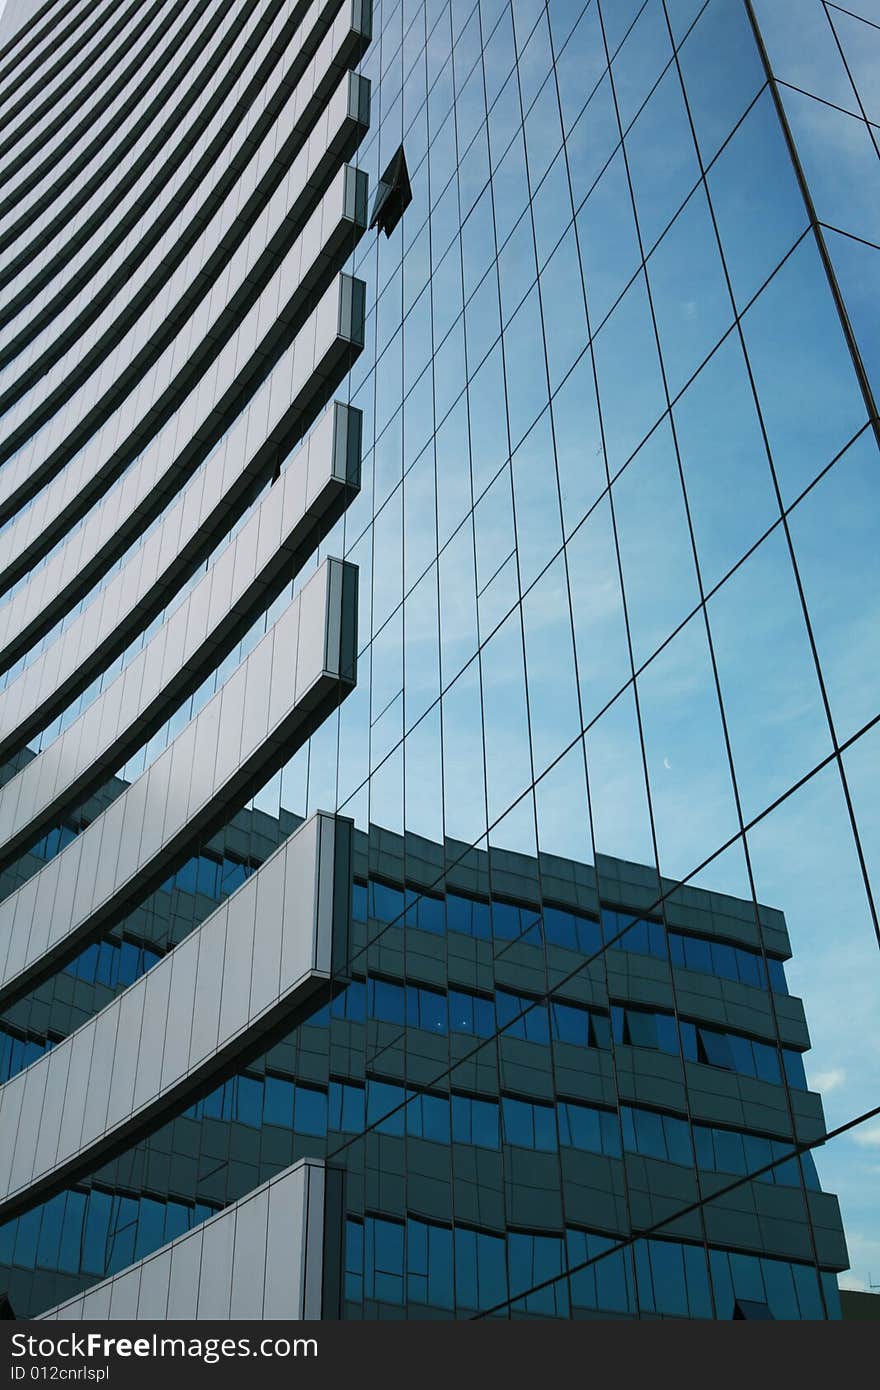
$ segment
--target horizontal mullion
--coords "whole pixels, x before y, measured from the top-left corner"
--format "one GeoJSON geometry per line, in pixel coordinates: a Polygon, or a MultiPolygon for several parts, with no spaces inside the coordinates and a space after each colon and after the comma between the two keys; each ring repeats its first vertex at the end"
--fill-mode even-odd
{"type": "MultiPolygon", "coordinates": [[[[55,65],[46,73],[42,69],[68,38],[73,38],[86,20],[90,17],[88,4],[80,0],[79,7],[82,12],[65,30],[59,32],[58,17],[48,14],[48,6],[43,8],[47,22],[45,28],[33,35],[27,47],[31,51],[47,39],[43,53],[34,58],[29,68],[23,73],[15,72],[15,87],[17,91],[21,82],[40,73],[40,81],[11,109],[11,114],[18,114],[24,107],[42,88],[45,82],[63,71],[93,36],[97,35],[112,15],[112,4],[108,5],[102,17],[92,25],[91,29],[80,34],[76,46],[56,58],[55,65]]],[[[13,39],[0,56],[34,29],[40,20],[36,15],[13,39]]],[[[12,71],[8,68],[0,72],[0,82],[12,71]]],[[[73,4],[68,5],[66,13],[70,12],[78,0],[73,0],[73,4]]],[[[5,99],[0,92],[0,103],[5,99]]],[[[13,63],[22,61],[13,59],[13,63]]]]}
{"type": "MultiPolygon", "coordinates": [[[[0,669],[7,669],[81,600],[182,488],[230,430],[321,303],[340,268],[364,231],[366,207],[351,213],[347,208],[325,235],[323,244],[250,356],[163,475],[114,532],[76,572],[60,584],[54,599],[42,604],[32,623],[21,617],[21,625],[0,654],[0,669]]],[[[156,437],[146,435],[146,422],[130,436],[124,455],[117,451],[97,474],[79,487],[69,506],[55,522],[61,536],[76,523],[77,514],[85,515],[156,437]]],[[[20,580],[32,570],[39,549],[46,551],[39,539],[19,558],[20,580]]],[[[169,419],[183,406],[187,397],[176,387],[163,405],[169,419]]],[[[0,619],[5,619],[7,630],[12,617],[0,607],[0,619]]],[[[336,156],[325,155],[322,165],[336,156]]],[[[70,540],[79,545],[76,532],[70,540]]],[[[7,602],[16,602],[17,594],[7,602]]]]}
{"type": "MultiPolygon", "coordinates": [[[[181,266],[203,233],[202,223],[194,219],[114,323],[79,361],[75,370],[40,402],[38,407],[0,445],[0,465],[26,445],[30,437],[51,419],[110,354],[155,299],[172,273],[181,266]]],[[[362,34],[350,29],[346,41],[318,83],[280,151],[230,228],[211,254],[203,272],[214,283],[289,170],[330,99],[335,86],[346,69],[354,66],[367,41],[362,34]]],[[[10,409],[26,392],[33,389],[99,317],[118,294],[125,266],[89,302],[82,316],[0,396],[0,414],[10,409]]],[[[202,208],[210,217],[216,216],[250,161],[239,152],[229,164],[223,177],[202,208]]],[[[45,483],[50,465],[50,459],[27,480],[31,496],[45,483]]],[[[157,356],[177,319],[171,314],[151,342],[159,342],[157,356]]],[[[12,514],[7,503],[0,507],[0,523],[12,514]]],[[[83,424],[73,437],[79,440],[72,452],[83,446],[83,424]]],[[[145,240],[154,243],[159,241],[156,223],[145,240]]],[[[107,411],[105,402],[95,406],[92,418],[107,411]]],[[[178,315],[188,313],[189,300],[183,299],[178,315]]],[[[140,247],[136,257],[143,259],[140,247]]]]}
{"type": "MultiPolygon", "coordinates": [[[[302,233],[324,190],[324,177],[335,154],[322,161],[313,180],[289,209],[288,215],[247,279],[163,392],[102,467],[78,488],[75,495],[53,520],[0,571],[0,595],[26,575],[98,501],[173,416],[258,304],[259,298],[302,233]]],[[[198,455],[215,443],[231,419],[272,368],[307,313],[362,232],[366,221],[343,217],[326,234],[320,254],[303,275],[269,329],[216,406],[216,429],[199,439],[198,455]]],[[[77,431],[63,456],[63,463],[44,475],[37,469],[16,491],[0,503],[0,521],[9,520],[38,493],[34,477],[42,477],[44,487],[74,459],[171,343],[198,303],[195,297],[170,319],[105,395],[100,413],[96,406],[77,431]]],[[[349,150],[357,141],[357,128],[346,127],[341,141],[349,150]]]]}
{"type": "Polygon", "coordinates": [[[51,975],[180,868],[200,842],[211,837],[305,742],[356,685],[352,623],[341,612],[356,605],[356,570],[350,564],[328,559],[303,587],[240,666],[143,775],[134,782],[60,854],[0,904],[4,945],[0,992],[0,1008],[5,1009],[51,975]],[[153,823],[134,843],[126,833],[126,818],[142,818],[152,811],[153,823]],[[193,763],[200,742],[208,742],[217,752],[210,769],[193,763]],[[39,911],[38,898],[53,891],[61,897],[48,919],[39,911]],[[328,640],[343,631],[349,640],[327,657],[328,640]],[[169,779],[186,792],[186,800],[168,796],[169,779]],[[76,891],[63,888],[63,882],[76,873],[76,891]],[[263,666],[275,675],[265,686],[263,666]]]}
{"type": "Polygon", "coordinates": [[[16,825],[0,847],[0,872],[46,832],[68,808],[86,800],[160,729],[177,707],[203,683],[308,562],[351,501],[359,486],[360,413],[338,404],[328,416],[321,437],[310,436],[287,466],[280,485],[268,492],[226,552],[208,569],[193,591],[135,658],[142,669],[150,664],[165,682],[145,704],[135,690],[122,695],[121,711],[132,711],[125,726],[112,736],[100,737],[105,708],[119,697],[119,691],[137,683],[136,662],[125,669],[60,737],[72,744],[71,753],[43,751],[3,788],[7,808],[15,801],[16,825]],[[168,624],[187,635],[191,615],[202,610],[208,614],[207,630],[198,646],[183,640],[178,657],[180,664],[171,674],[164,671],[168,624]],[[254,573],[250,564],[236,568],[238,554],[247,554],[249,544],[258,556],[260,532],[268,533],[267,515],[280,515],[283,524],[276,546],[254,573]],[[65,784],[39,805],[40,761],[48,755],[65,769],[65,784]],[[227,608],[217,612],[216,565],[233,574],[227,608]],[[342,473],[336,467],[340,448],[344,452],[342,473]],[[89,750],[83,754],[83,738],[89,750]]]}
{"type": "MultiPolygon", "coordinates": [[[[48,649],[48,659],[58,661],[57,644],[67,639],[75,656],[68,674],[48,684],[44,673],[29,667],[0,694],[0,709],[6,710],[18,697],[19,713],[4,719],[7,731],[0,742],[0,760],[42,728],[117,657],[124,651],[132,639],[163,611],[172,596],[211,554],[219,537],[227,534],[273,476],[333,395],[363,347],[363,302],[352,310],[353,326],[337,331],[291,401],[251,456],[242,460],[231,480],[218,482],[217,496],[204,505],[193,524],[187,539],[179,543],[173,555],[125,610],[124,617],[114,618],[112,628],[97,637],[90,651],[84,653],[76,623],[48,649]],[[24,714],[20,710],[22,681],[35,685],[35,695],[24,714]]],[[[179,492],[174,504],[179,511],[187,506],[187,493],[179,492]]],[[[181,526],[179,514],[165,519],[162,524],[181,526]]],[[[124,568],[113,582],[125,586],[127,581],[124,568]]],[[[130,557],[136,568],[141,564],[138,549],[130,557]]],[[[355,288],[363,301],[363,285],[355,281],[355,288]]],[[[88,607],[79,618],[87,620],[88,607]]],[[[45,667],[47,653],[40,658],[45,667]]]]}
{"type": "MultiPolygon", "coordinates": [[[[58,168],[56,161],[62,160],[89,129],[92,123],[111,103],[143,65],[141,52],[125,67],[94,106],[86,107],[89,98],[97,93],[116,69],[131,56],[131,48],[154,24],[167,4],[167,0],[153,0],[152,6],[143,13],[124,43],[103,66],[94,73],[84,88],[76,93],[73,102],[57,113],[55,119],[41,129],[25,148],[0,171],[0,187],[44,151],[46,145],[71,120],[87,110],[87,116],[53,153],[50,160],[42,163],[0,203],[0,216],[10,210],[51,167],[58,168]]],[[[35,111],[29,114],[25,134],[31,135],[34,125],[58,104],[57,94],[53,94],[35,111]]],[[[122,20],[103,41],[104,46],[121,36],[127,26],[143,7],[133,3],[122,20]]],[[[16,134],[0,148],[0,157],[22,138],[16,134]]],[[[176,9],[169,22],[193,0],[174,0],[176,9]]],[[[94,67],[94,56],[89,54],[85,62],[84,71],[94,67]]],[[[63,172],[68,175],[66,164],[63,172]]]]}

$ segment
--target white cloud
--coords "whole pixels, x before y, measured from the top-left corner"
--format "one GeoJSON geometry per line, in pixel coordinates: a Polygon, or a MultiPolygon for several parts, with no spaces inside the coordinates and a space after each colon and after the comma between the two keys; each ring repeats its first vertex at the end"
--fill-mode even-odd
{"type": "Polygon", "coordinates": [[[852,1136],[855,1142],[863,1147],[876,1147],[880,1148],[880,1124],[871,1127],[863,1128],[858,1128],[854,1130],[852,1136]]]}
{"type": "Polygon", "coordinates": [[[815,1074],[812,1078],[812,1084],[813,1088],[823,1094],[828,1094],[846,1083],[846,1071],[841,1068],[834,1068],[815,1074]]]}

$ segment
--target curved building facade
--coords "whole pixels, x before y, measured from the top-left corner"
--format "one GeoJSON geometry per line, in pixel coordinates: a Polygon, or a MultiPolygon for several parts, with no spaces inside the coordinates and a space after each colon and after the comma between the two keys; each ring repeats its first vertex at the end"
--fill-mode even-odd
{"type": "Polygon", "coordinates": [[[859,1043],[880,999],[871,829],[877,811],[876,552],[869,519],[877,496],[876,337],[878,134],[865,53],[880,52],[877,6],[741,0],[53,0],[9,0],[0,24],[0,1284],[17,1316],[54,1318],[839,1318],[838,1278],[851,1264],[836,1187],[859,1258],[878,1238],[850,1136],[878,1093],[877,1060],[859,1043]]]}

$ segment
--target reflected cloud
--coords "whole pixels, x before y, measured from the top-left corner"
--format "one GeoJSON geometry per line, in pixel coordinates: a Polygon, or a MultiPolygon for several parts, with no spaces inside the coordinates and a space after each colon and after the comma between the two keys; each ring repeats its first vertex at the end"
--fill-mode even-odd
{"type": "Polygon", "coordinates": [[[859,1146],[871,1148],[875,1147],[880,1149],[880,1125],[875,1125],[871,1127],[855,1130],[853,1134],[853,1139],[859,1146]]]}
{"type": "Polygon", "coordinates": [[[818,1072],[814,1078],[815,1085],[822,1093],[827,1094],[837,1089],[846,1082],[846,1072],[841,1068],[831,1070],[818,1072]]]}

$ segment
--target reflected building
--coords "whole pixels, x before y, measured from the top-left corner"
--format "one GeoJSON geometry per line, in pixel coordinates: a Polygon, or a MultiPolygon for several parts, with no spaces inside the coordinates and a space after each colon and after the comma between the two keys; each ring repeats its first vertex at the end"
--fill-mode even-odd
{"type": "MultiPolygon", "coordinates": [[[[319,894],[333,898],[329,968],[298,979],[284,1007],[256,1017],[221,1067],[213,1057],[200,1086],[193,1066],[166,1095],[152,1125],[126,1115],[92,1151],[92,1165],[65,1164],[74,1179],[37,1202],[2,1228],[2,1277],[15,1309],[64,1317],[308,1316],[362,1318],[510,1316],[593,1317],[659,1316],[811,1318],[840,1315],[835,1273],[848,1265],[837,1199],[821,1191],[812,1155],[798,1149],[825,1134],[821,1100],[808,1089],[802,1056],[809,1042],[801,1001],[789,995],[784,966],[791,948],[783,913],[717,893],[666,884],[663,912],[657,912],[655,870],[603,856],[594,867],[552,855],[480,850],[318,816],[330,873],[318,853],[319,894]],[[721,1196],[714,1195],[752,1172],[760,1176],[721,1196]]],[[[204,976],[219,994],[220,1040],[227,992],[284,967],[285,939],[306,920],[267,929],[258,907],[262,875],[280,887],[316,822],[245,811],[125,920],[10,1008],[2,1018],[3,1079],[20,1075],[48,1050],[52,1063],[89,1033],[96,1056],[103,1020],[127,1006],[140,1025],[128,1066],[136,1100],[143,1060],[175,1078],[168,1051],[185,1043],[174,1012],[176,952],[191,942],[185,1034],[207,1027],[204,976]],[[160,1030],[150,1037],[151,986],[167,972],[160,1030]]]]}
{"type": "MultiPolygon", "coordinates": [[[[56,1318],[839,1318],[838,1276],[850,1263],[838,1198],[823,1189],[811,1148],[877,1094],[859,1034],[878,999],[872,852],[877,732],[871,648],[878,419],[874,400],[877,136],[864,57],[880,39],[877,7],[764,0],[159,0],[155,5],[8,0],[0,35],[0,1280],[16,1315],[56,1318]]],[[[871,1218],[857,1184],[843,1198],[864,1243],[871,1218]]]]}

